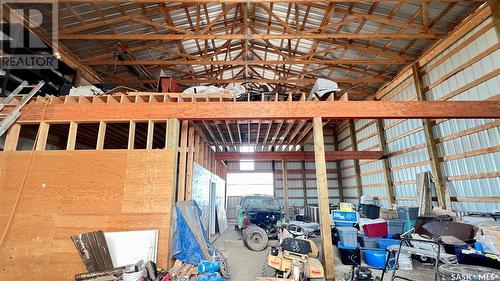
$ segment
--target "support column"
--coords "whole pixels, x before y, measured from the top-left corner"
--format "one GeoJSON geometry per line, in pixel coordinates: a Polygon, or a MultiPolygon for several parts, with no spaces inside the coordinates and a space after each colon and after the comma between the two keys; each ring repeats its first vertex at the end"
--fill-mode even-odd
{"type": "MultiPolygon", "coordinates": [[[[355,172],[356,184],[358,197],[359,199],[362,195],[362,183],[361,179],[360,170],[359,160],[355,158],[354,163],[354,168],[355,172]]],[[[357,144],[357,143],[354,120],[353,122],[352,118],[350,121],[349,119],[349,126],[350,134],[352,149],[354,151],[358,151],[357,144]]]]}
{"type": "MultiPolygon", "coordinates": [[[[435,124],[435,121],[430,119],[422,119],[424,131],[427,150],[430,158],[433,182],[434,182],[439,206],[444,209],[450,209],[451,211],[450,204],[445,200],[446,188],[443,179],[439,163],[438,155],[435,140],[432,129],[435,124]]],[[[426,101],[425,90],[424,85],[419,71],[419,67],[417,63],[412,67],[415,84],[416,91],[418,100],[422,101],[426,101]]]]}
{"type": "Polygon", "coordinates": [[[67,142],[67,146],[66,149],[69,150],[75,150],[77,133],[78,125],[78,123],[71,121],[70,124],[67,142]]]}
{"type": "MultiPolygon", "coordinates": [[[[338,185],[339,195],[339,201],[342,202],[344,201],[343,191],[342,176],[341,165],[341,161],[336,160],[336,173],[338,185]]],[[[339,147],[337,133],[336,129],[334,127],[333,132],[334,147],[335,151],[339,151],[339,147]]]]}
{"type": "Polygon", "coordinates": [[[135,132],[136,124],[134,121],[130,121],[129,126],[128,144],[128,148],[129,150],[134,149],[135,139],[135,132]]]}
{"type": "Polygon", "coordinates": [[[38,132],[35,144],[35,150],[37,151],[41,151],[45,150],[46,145],[47,141],[49,126],[49,124],[45,122],[40,122],[38,132]]]}
{"type": "MultiPolygon", "coordinates": [[[[390,165],[389,160],[385,156],[383,160],[383,165],[385,180],[386,190],[386,194],[389,208],[394,203],[394,195],[393,184],[390,169],[390,165]]],[[[379,138],[379,142],[382,150],[384,154],[384,156],[388,155],[387,144],[384,129],[383,123],[382,119],[377,119],[376,122],[377,129],[379,138]]]]}
{"type": "MultiPolygon", "coordinates": [[[[167,144],[166,149],[170,149],[173,150],[172,173],[172,184],[171,188],[172,191],[175,189],[177,181],[177,164],[178,154],[179,132],[179,121],[176,119],[169,119],[167,122],[167,135],[166,133],[167,144]]],[[[169,238],[166,242],[166,248],[168,252],[167,254],[169,259],[168,268],[170,268],[173,264],[173,259],[171,259],[171,242],[173,241],[172,236],[173,233],[171,231],[169,238]]],[[[168,215],[167,218],[167,225],[171,226],[173,222],[172,215],[168,215]]],[[[171,192],[171,198],[173,203],[175,200],[175,193],[176,192],[171,192]]],[[[173,214],[175,210],[173,204],[171,207],[171,214],[173,214]]]]}
{"type": "Polygon", "coordinates": [[[97,150],[102,150],[104,145],[105,134],[106,130],[106,124],[104,121],[100,121],[98,133],[98,135],[96,147],[97,150]]]}
{"type": "Polygon", "coordinates": [[[21,126],[19,123],[14,123],[9,129],[6,134],[7,134],[6,137],[4,147],[4,151],[14,151],[16,150],[20,132],[21,126]]]}
{"type": "Polygon", "coordinates": [[[288,194],[288,181],[287,176],[288,178],[287,171],[287,162],[286,160],[282,160],[282,180],[283,190],[284,204],[284,208],[285,216],[286,220],[289,220],[289,213],[288,194]]]}
{"type": "Polygon", "coordinates": [[[188,138],[188,157],[187,162],[186,179],[186,183],[185,200],[191,200],[192,198],[192,180],[194,164],[194,157],[195,135],[195,129],[194,125],[189,127],[188,138]]]}
{"type": "Polygon", "coordinates": [[[181,134],[179,154],[179,168],[177,186],[177,201],[185,201],[185,188],[186,176],[187,156],[186,151],[187,153],[187,147],[188,129],[189,121],[183,120],[181,128],[181,134]]]}
{"type": "Polygon", "coordinates": [[[153,145],[154,133],[154,122],[150,120],[148,122],[147,132],[146,145],[146,149],[152,149],[153,145]]]}
{"type": "Polygon", "coordinates": [[[313,122],[314,147],[315,155],[315,162],[317,186],[319,208],[320,214],[321,235],[322,241],[322,247],[326,278],[328,280],[335,280],[335,275],[334,262],[332,241],[329,205],[329,198],[327,180],[327,174],[325,157],[325,153],[323,131],[322,117],[314,117],[313,122]]]}
{"type": "Polygon", "coordinates": [[[307,189],[308,191],[307,184],[306,167],[306,161],[304,160],[302,160],[302,182],[303,186],[304,200],[304,207],[308,205],[308,198],[307,189]]]}

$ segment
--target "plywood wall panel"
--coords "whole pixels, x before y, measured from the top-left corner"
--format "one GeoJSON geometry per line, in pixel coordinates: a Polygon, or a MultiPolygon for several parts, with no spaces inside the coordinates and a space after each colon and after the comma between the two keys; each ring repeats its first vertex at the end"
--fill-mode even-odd
{"type": "Polygon", "coordinates": [[[96,151],[51,151],[23,152],[0,152],[0,159],[0,227],[1,235],[4,230],[21,186],[23,175],[27,175],[15,212],[5,238],[0,247],[0,280],[23,279],[23,275],[36,276],[38,280],[72,280],[74,274],[87,271],[70,239],[71,235],[95,230],[116,231],[159,229],[158,265],[166,266],[168,259],[168,242],[170,235],[170,227],[167,223],[172,209],[174,187],[172,182],[175,177],[175,151],[171,149],[159,150],[128,151],[124,150],[96,151]],[[24,168],[31,161],[28,169],[24,168]]]}

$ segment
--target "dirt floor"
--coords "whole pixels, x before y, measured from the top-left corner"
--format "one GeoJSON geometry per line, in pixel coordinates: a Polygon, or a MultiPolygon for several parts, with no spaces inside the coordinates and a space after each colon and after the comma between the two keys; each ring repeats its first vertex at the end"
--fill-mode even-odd
{"type": "MultiPolygon", "coordinates": [[[[215,241],[214,245],[221,250],[228,256],[232,274],[231,280],[238,281],[255,281],[256,277],[260,276],[268,251],[267,249],[260,252],[255,252],[246,248],[238,231],[234,230],[234,226],[230,224],[228,229],[215,241]]],[[[419,281],[424,281],[433,280],[433,268],[429,265],[422,265],[414,260],[413,265],[414,269],[411,271],[405,271],[401,270],[397,271],[397,275],[419,281]]],[[[338,250],[334,246],[335,258],[336,280],[350,280],[351,266],[343,265],[341,262],[338,250]]],[[[392,270],[385,274],[384,280],[389,280],[392,275],[392,270]]],[[[270,245],[277,244],[276,240],[270,240],[270,245]]],[[[380,276],[381,271],[374,271],[376,276],[380,276]]],[[[316,242],[320,246],[319,238],[316,242]]]]}

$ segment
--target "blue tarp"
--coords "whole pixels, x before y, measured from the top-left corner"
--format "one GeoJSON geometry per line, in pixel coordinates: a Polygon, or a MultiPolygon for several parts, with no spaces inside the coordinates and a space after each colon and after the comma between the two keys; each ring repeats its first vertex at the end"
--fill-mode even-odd
{"type": "Polygon", "coordinates": [[[209,239],[201,221],[201,211],[195,201],[184,201],[176,203],[175,208],[175,221],[172,248],[172,257],[183,262],[190,264],[197,265],[200,261],[209,259],[214,252],[214,248],[209,239]]]}

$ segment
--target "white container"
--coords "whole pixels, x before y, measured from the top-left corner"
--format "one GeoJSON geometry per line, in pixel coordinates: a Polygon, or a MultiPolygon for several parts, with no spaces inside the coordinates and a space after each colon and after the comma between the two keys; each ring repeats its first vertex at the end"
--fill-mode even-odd
{"type": "Polygon", "coordinates": [[[495,219],[491,217],[481,216],[476,216],[470,215],[472,216],[464,216],[462,217],[462,221],[472,224],[477,224],[485,222],[490,222],[495,221],[495,219]]]}

